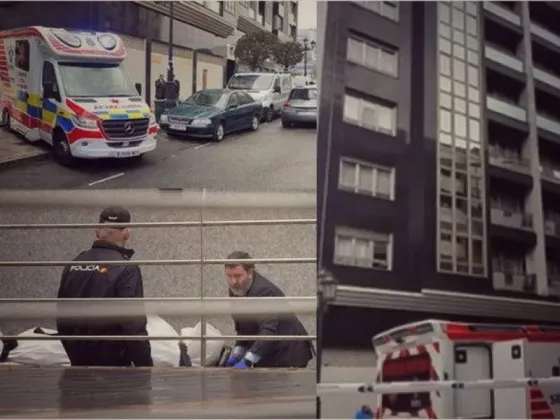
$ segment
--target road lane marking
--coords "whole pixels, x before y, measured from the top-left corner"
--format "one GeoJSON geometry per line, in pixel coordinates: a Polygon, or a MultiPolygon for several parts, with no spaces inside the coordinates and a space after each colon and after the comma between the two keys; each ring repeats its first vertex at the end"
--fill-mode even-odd
{"type": "Polygon", "coordinates": [[[212,144],[213,143],[209,142],[204,144],[194,147],[196,148],[193,149],[198,150],[208,146],[212,144]]]}
{"type": "Polygon", "coordinates": [[[101,179],[88,184],[90,187],[104,182],[118,178],[125,175],[125,173],[123,172],[101,179]]]}

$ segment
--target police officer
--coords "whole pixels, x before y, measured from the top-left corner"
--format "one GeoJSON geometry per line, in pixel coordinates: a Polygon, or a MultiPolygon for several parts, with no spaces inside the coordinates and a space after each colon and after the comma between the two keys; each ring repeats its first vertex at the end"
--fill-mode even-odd
{"type": "MultiPolygon", "coordinates": [[[[247,341],[241,339],[236,342],[235,347],[225,366],[238,368],[263,367],[290,367],[305,368],[313,355],[313,344],[309,341],[247,341]]],[[[234,297],[285,297],[284,293],[274,284],[256,271],[254,263],[249,262],[242,264],[235,263],[226,264],[225,268],[229,289],[229,296],[234,297]]],[[[234,317],[235,328],[238,335],[309,335],[295,314],[284,317],[277,317],[273,315],[265,315],[256,320],[242,317],[234,317]]],[[[252,259],[248,253],[240,251],[234,251],[226,259],[252,259]]]]}
{"type": "MultiPolygon", "coordinates": [[[[130,223],[132,215],[123,207],[112,207],[104,209],[98,221],[108,226],[96,229],[96,240],[90,249],[78,255],[74,260],[76,265],[64,267],[57,298],[143,298],[143,283],[140,268],[135,265],[102,265],[104,264],[81,265],[79,261],[129,261],[133,255],[134,251],[125,247],[131,236],[130,228],[117,225],[121,223],[130,223]]],[[[72,366],[153,366],[149,340],[119,341],[93,341],[61,340],[72,366]]],[[[147,320],[145,315],[118,321],[84,321],[61,318],[57,320],[58,334],[63,335],[147,335],[147,320]]]]}

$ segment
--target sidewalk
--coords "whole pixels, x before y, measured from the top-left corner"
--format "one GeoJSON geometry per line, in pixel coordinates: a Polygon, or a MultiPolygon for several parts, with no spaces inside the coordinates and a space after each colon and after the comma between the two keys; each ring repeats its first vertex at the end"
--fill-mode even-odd
{"type": "Polygon", "coordinates": [[[34,144],[28,143],[25,139],[18,135],[10,133],[6,130],[0,128],[0,170],[10,166],[25,163],[29,163],[42,160],[49,158],[49,150],[41,144],[34,144]]]}

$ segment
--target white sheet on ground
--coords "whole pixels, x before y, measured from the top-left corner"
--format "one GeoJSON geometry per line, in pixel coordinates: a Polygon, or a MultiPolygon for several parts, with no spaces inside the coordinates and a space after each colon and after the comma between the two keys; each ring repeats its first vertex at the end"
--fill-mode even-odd
{"type": "MultiPolygon", "coordinates": [[[[18,346],[9,353],[8,362],[24,365],[45,366],[63,366],[71,365],[62,344],[59,340],[54,339],[52,340],[18,340],[18,346]]],[[[150,316],[148,319],[147,331],[149,336],[176,336],[178,340],[161,341],[163,340],[150,340],[153,361],[155,366],[160,367],[178,367],[180,358],[179,339],[179,335],[173,327],[159,316],[150,316]]],[[[34,334],[35,328],[22,332],[19,336],[44,336],[44,334],[34,334]]],[[[48,328],[41,328],[46,334],[56,334],[56,331],[48,328]]]]}
{"type": "MultiPolygon", "coordinates": [[[[225,340],[208,340],[206,343],[206,364],[211,366],[217,363],[224,345],[225,345],[225,340]]],[[[201,365],[201,341],[197,339],[189,340],[182,339],[187,346],[187,350],[193,366],[200,367],[201,365]]],[[[202,326],[200,322],[193,328],[189,327],[181,329],[181,336],[192,337],[200,337],[202,326]]],[[[221,337],[223,334],[216,328],[210,324],[206,323],[206,336],[221,337]]]]}

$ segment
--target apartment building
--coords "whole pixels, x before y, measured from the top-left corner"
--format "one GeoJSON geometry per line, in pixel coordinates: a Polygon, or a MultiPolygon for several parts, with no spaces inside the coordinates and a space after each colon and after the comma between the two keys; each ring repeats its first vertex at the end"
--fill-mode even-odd
{"type": "Polygon", "coordinates": [[[335,345],[344,342],[368,347],[372,334],[399,324],[430,317],[483,322],[554,322],[560,316],[560,157],[560,94],[560,30],[556,24],[560,16],[560,6],[553,2],[354,2],[328,2],[322,52],[320,118],[318,135],[319,217],[326,221],[320,224],[319,256],[323,267],[329,269],[339,281],[337,301],[327,314],[326,344],[335,345]]]}

